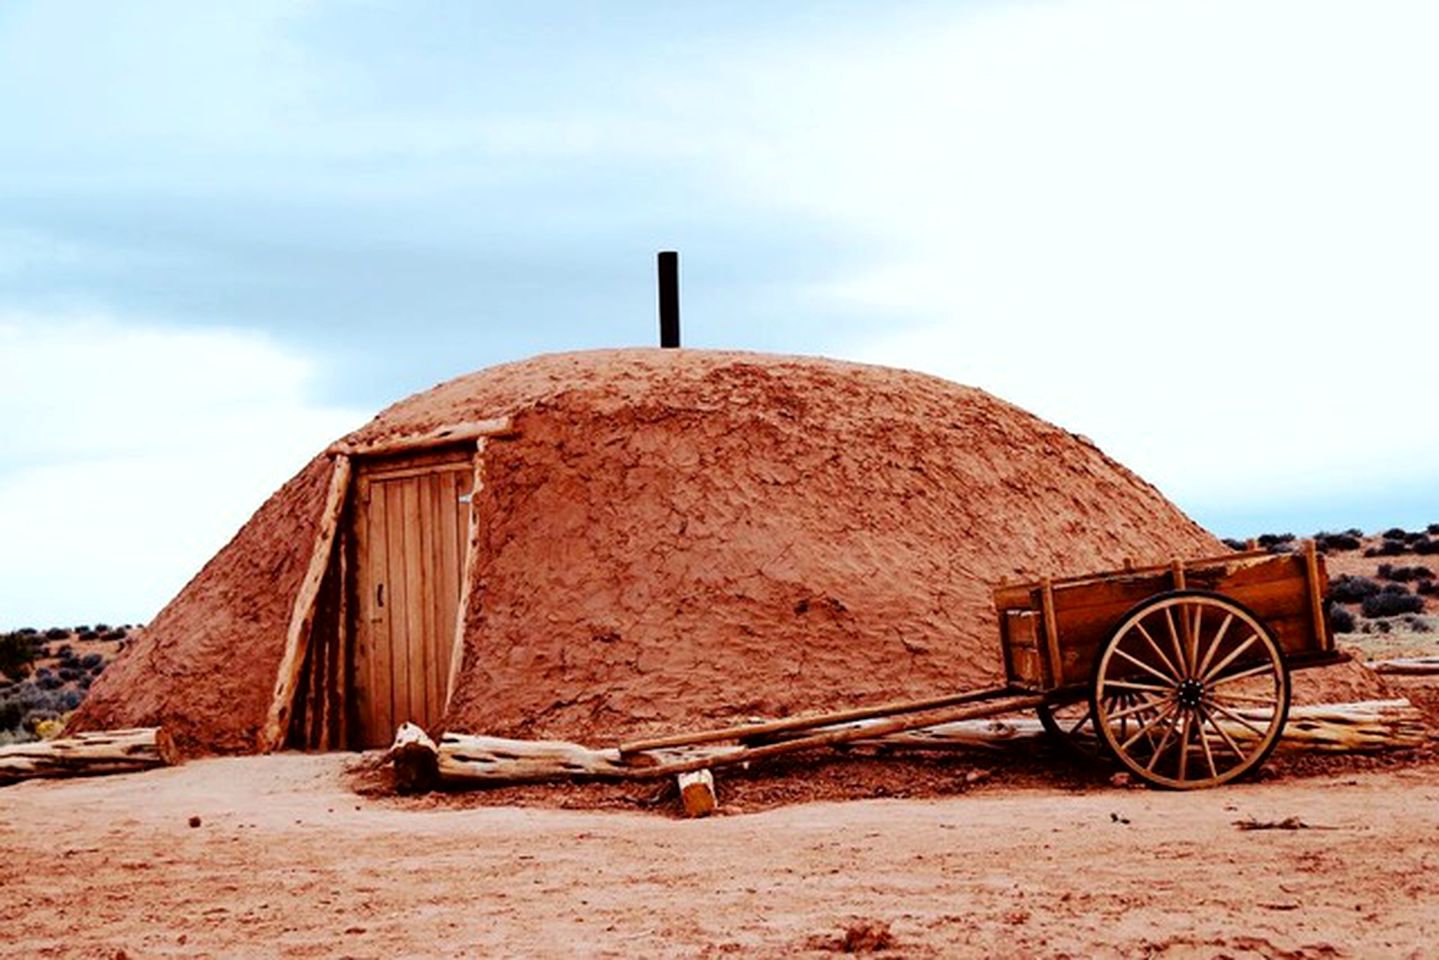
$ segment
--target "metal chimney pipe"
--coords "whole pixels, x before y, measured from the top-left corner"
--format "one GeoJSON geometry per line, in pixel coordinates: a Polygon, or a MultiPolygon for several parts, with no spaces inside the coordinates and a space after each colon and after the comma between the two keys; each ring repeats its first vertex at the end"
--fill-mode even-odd
{"type": "Polygon", "coordinates": [[[660,251],[657,256],[658,286],[658,302],[660,333],[660,347],[665,348],[680,348],[678,254],[674,251],[660,251]]]}

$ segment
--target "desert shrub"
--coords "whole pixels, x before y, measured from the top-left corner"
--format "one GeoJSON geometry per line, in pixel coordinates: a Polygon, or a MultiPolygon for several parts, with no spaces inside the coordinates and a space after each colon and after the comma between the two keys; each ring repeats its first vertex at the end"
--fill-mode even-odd
{"type": "Polygon", "coordinates": [[[1347,532],[1336,533],[1324,532],[1318,532],[1314,538],[1318,549],[1330,552],[1338,552],[1359,549],[1362,545],[1359,537],[1347,532]]]}
{"type": "Polygon", "coordinates": [[[1395,566],[1391,564],[1380,564],[1377,572],[1381,578],[1399,582],[1408,582],[1435,579],[1435,573],[1431,568],[1422,565],[1404,566],[1395,566]]]}
{"type": "Polygon", "coordinates": [[[90,670],[103,665],[103,657],[97,653],[89,653],[80,658],[79,663],[82,669],[90,670]]]}
{"type": "Polygon", "coordinates": [[[1397,527],[1386,529],[1381,535],[1385,539],[1402,540],[1406,537],[1407,533],[1403,528],[1397,527]]]}
{"type": "Polygon", "coordinates": [[[99,638],[99,634],[93,630],[80,631],[77,638],[82,641],[93,641],[99,638]]]}
{"type": "Polygon", "coordinates": [[[100,639],[111,642],[124,639],[129,634],[126,628],[121,627],[109,630],[102,634],[100,639]]]}
{"type": "Polygon", "coordinates": [[[1333,600],[1339,603],[1360,603],[1367,597],[1380,592],[1380,586],[1376,581],[1362,576],[1342,575],[1330,580],[1330,595],[1333,600]]]}
{"type": "Polygon", "coordinates": [[[1413,552],[1420,555],[1430,555],[1439,554],[1439,540],[1433,540],[1426,537],[1414,542],[1411,546],[1413,552]]]}
{"type": "Polygon", "coordinates": [[[32,627],[23,627],[13,632],[26,636],[34,636],[38,634],[37,629],[32,627]]]}
{"type": "MultiPolygon", "coordinates": [[[[52,719],[76,707],[83,696],[77,691],[72,690],[60,691],[46,690],[30,680],[17,685],[0,698],[0,732],[32,733],[36,724],[46,719],[52,719]],[[73,702],[75,706],[65,706],[73,702]]],[[[12,742],[29,738],[11,736],[12,742]]]]}
{"type": "Polygon", "coordinates": [[[53,627],[46,630],[43,635],[47,640],[61,640],[69,637],[70,632],[62,628],[53,627]]]}
{"type": "Polygon", "coordinates": [[[1268,549],[1280,544],[1291,543],[1296,539],[1294,533],[1284,533],[1282,534],[1262,534],[1257,538],[1257,542],[1260,547],[1268,549]]]}
{"type": "Polygon", "coordinates": [[[59,679],[67,683],[77,680],[80,675],[79,671],[72,667],[66,666],[62,666],[57,673],[59,679]]]}
{"type": "Polygon", "coordinates": [[[18,698],[0,697],[0,731],[11,731],[19,728],[26,712],[18,698]]]}
{"type": "Polygon", "coordinates": [[[1425,580],[1419,582],[1416,586],[1417,593],[1428,595],[1439,595],[1439,582],[1429,580],[1425,580]]]}
{"type": "Polygon", "coordinates": [[[1401,555],[1406,552],[1405,544],[1398,540],[1386,539],[1377,546],[1368,548],[1364,551],[1363,557],[1395,556],[1401,555]]]}
{"type": "Polygon", "coordinates": [[[84,690],[88,690],[91,686],[96,676],[88,673],[81,676],[77,682],[79,687],[84,690]]]}
{"type": "Polygon", "coordinates": [[[1337,604],[1330,607],[1328,614],[1330,628],[1333,633],[1350,633],[1355,632],[1357,621],[1353,613],[1343,606],[1337,604]]]}
{"type": "Polygon", "coordinates": [[[1431,523],[1426,528],[1426,532],[1431,535],[1439,535],[1439,523],[1431,523]]]}
{"type": "Polygon", "coordinates": [[[83,701],[84,695],[79,691],[75,689],[69,689],[61,692],[60,701],[60,713],[69,713],[78,708],[83,701]]]}
{"type": "Polygon", "coordinates": [[[64,685],[64,681],[58,676],[53,674],[49,674],[43,677],[37,677],[35,683],[43,690],[54,690],[58,689],[64,685]]]}
{"type": "Polygon", "coordinates": [[[87,624],[81,624],[73,627],[71,632],[78,634],[88,631],[92,628],[87,624]]]}
{"type": "Polygon", "coordinates": [[[1362,611],[1365,617],[1375,618],[1422,612],[1424,605],[1423,598],[1408,592],[1392,592],[1387,590],[1365,598],[1362,603],[1362,611]]]}
{"type": "Polygon", "coordinates": [[[35,649],[30,637],[16,633],[0,636],[0,672],[13,679],[18,679],[29,672],[35,659],[35,649]]]}
{"type": "Polygon", "coordinates": [[[1243,541],[1232,538],[1223,538],[1222,541],[1229,549],[1236,551],[1243,551],[1247,549],[1247,544],[1243,541]]]}
{"type": "Polygon", "coordinates": [[[95,624],[92,629],[98,633],[104,633],[111,629],[110,625],[102,622],[95,624]]]}

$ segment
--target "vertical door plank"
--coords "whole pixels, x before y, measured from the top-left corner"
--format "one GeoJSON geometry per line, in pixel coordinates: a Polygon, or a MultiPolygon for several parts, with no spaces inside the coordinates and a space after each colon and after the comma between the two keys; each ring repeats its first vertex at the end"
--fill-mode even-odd
{"type": "Polygon", "coordinates": [[[354,651],[354,672],[352,684],[356,722],[358,728],[356,740],[358,746],[368,746],[368,734],[373,722],[373,681],[370,673],[375,631],[373,604],[374,581],[372,536],[371,483],[361,472],[356,485],[356,513],[354,518],[356,563],[356,593],[354,651]]]}
{"type": "MultiPolygon", "coordinates": [[[[445,707],[444,699],[448,686],[448,673],[457,626],[459,586],[459,564],[456,552],[458,520],[459,497],[463,495],[463,481],[468,472],[450,470],[441,476],[442,495],[437,510],[436,539],[441,571],[438,593],[440,615],[437,621],[437,660],[435,673],[438,695],[438,711],[441,715],[445,707]]],[[[437,723],[443,720],[441,716],[436,718],[437,723]]]]}
{"type": "Polygon", "coordinates": [[[427,566],[427,605],[429,621],[425,637],[425,681],[427,709],[424,728],[434,734],[438,734],[442,695],[437,678],[440,647],[443,584],[442,561],[440,546],[442,540],[439,519],[440,506],[444,496],[446,475],[440,471],[425,477],[425,550],[427,566]]]}
{"type": "MultiPolygon", "coordinates": [[[[401,482],[405,539],[403,556],[406,586],[405,616],[406,622],[406,642],[404,648],[408,653],[406,667],[406,683],[408,692],[409,714],[399,720],[424,724],[425,710],[423,641],[427,616],[424,600],[424,561],[421,537],[420,488],[423,478],[408,478],[401,482]]],[[[397,647],[397,659],[401,648],[397,647]]]]}
{"type": "Polygon", "coordinates": [[[405,568],[405,530],[403,506],[403,480],[390,480],[381,484],[385,492],[387,579],[385,601],[388,617],[390,643],[383,657],[383,667],[387,672],[390,685],[390,710],[387,720],[387,728],[392,731],[408,718],[408,666],[407,662],[408,618],[406,614],[408,599],[408,581],[405,568]]]}
{"type": "Polygon", "coordinates": [[[429,550],[430,564],[430,631],[425,640],[425,696],[430,708],[426,729],[438,734],[445,690],[440,679],[440,658],[445,649],[445,533],[440,525],[440,516],[449,493],[449,474],[441,471],[429,477],[430,491],[429,512],[426,516],[426,546],[429,550]]]}

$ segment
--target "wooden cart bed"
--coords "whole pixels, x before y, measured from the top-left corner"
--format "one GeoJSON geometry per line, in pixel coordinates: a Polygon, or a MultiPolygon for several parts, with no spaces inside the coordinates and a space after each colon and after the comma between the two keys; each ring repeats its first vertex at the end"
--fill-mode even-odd
{"type": "Polygon", "coordinates": [[[1190,589],[1219,593],[1245,606],[1271,630],[1291,668],[1335,662],[1334,644],[1323,605],[1328,586],[1322,558],[1308,541],[1300,553],[1286,554],[1253,551],[1189,560],[1175,560],[1168,564],[996,587],[994,595],[1007,681],[1014,687],[1035,692],[1087,687],[1098,651],[1116,625],[1136,606],[1167,591],[1190,589]]]}

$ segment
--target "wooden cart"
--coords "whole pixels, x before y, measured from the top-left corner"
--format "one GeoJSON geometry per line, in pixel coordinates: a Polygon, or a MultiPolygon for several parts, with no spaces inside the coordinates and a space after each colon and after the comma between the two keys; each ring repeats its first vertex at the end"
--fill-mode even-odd
{"type": "Polygon", "coordinates": [[[1009,688],[1045,695],[1037,710],[1047,729],[1081,753],[1110,753],[1132,773],[1157,786],[1184,789],[1218,785],[1249,774],[1262,764],[1282,735],[1290,703],[1290,671],[1338,662],[1325,610],[1327,578],[1312,541],[1297,555],[1254,551],[1083,576],[998,587],[993,591],[1009,688]]]}
{"type": "Polygon", "coordinates": [[[649,777],[677,774],[1033,708],[1050,732],[1081,753],[1114,755],[1133,774],[1154,785],[1184,790],[1226,783],[1258,769],[1280,739],[1289,711],[1291,670],[1343,661],[1334,649],[1325,609],[1327,578],[1312,541],[1294,555],[1255,551],[995,588],[994,593],[1006,679],[1003,686],[929,698],[620,743],[616,755],[586,773],[619,777],[649,777]],[[734,747],[698,749],[728,740],[734,747]]]}

